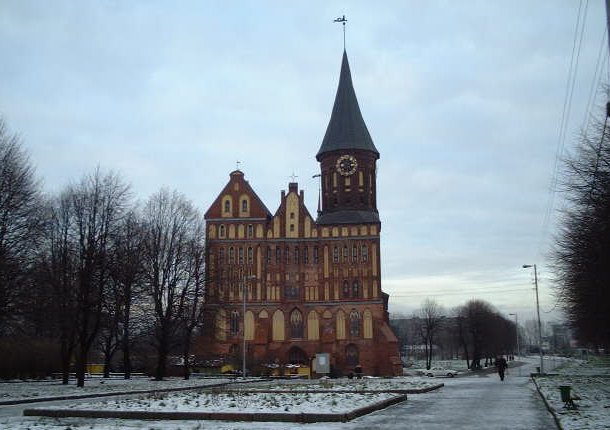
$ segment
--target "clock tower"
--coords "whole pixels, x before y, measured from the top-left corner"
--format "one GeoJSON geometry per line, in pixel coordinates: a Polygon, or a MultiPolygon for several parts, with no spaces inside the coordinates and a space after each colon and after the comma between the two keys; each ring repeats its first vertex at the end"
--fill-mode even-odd
{"type": "Polygon", "coordinates": [[[372,140],[362,116],[353,86],[347,55],[344,50],[339,82],[331,117],[321,146],[316,156],[321,168],[321,205],[317,222],[322,225],[335,224],[367,224],[380,222],[376,202],[376,160],[379,159],[379,154],[372,140]]]}

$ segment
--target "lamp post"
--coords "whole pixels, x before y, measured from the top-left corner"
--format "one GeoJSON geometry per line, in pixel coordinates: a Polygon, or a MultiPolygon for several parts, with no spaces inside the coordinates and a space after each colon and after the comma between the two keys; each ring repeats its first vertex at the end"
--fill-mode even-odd
{"type": "Polygon", "coordinates": [[[510,316],[514,316],[515,318],[516,337],[517,345],[517,357],[521,356],[520,355],[519,333],[518,321],[518,317],[516,313],[509,313],[510,316]]]}
{"type": "Polygon", "coordinates": [[[243,325],[242,348],[242,378],[246,378],[246,314],[247,292],[247,283],[249,280],[256,279],[256,276],[252,275],[247,277],[242,280],[243,309],[243,325]]]}
{"type": "Polygon", "coordinates": [[[538,325],[539,343],[540,365],[540,373],[543,374],[544,372],[543,362],[542,339],[542,335],[540,315],[539,298],[538,290],[537,275],[537,269],[536,264],[531,265],[525,264],[521,267],[526,268],[534,268],[535,281],[536,303],[537,311],[538,325]]]}

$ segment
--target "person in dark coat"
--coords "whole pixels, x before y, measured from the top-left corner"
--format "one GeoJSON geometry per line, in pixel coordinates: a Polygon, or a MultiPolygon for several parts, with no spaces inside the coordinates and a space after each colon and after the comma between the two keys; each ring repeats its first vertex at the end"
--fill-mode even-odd
{"type": "Polygon", "coordinates": [[[498,373],[500,377],[501,381],[503,381],[505,376],[505,371],[508,367],[506,359],[503,357],[501,357],[496,360],[496,365],[498,373]]]}

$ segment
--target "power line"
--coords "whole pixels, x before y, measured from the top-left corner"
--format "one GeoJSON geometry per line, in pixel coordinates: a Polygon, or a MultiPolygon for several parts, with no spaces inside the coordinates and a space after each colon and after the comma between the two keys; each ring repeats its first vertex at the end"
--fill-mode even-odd
{"type": "Polygon", "coordinates": [[[555,195],[557,191],[558,171],[561,158],[564,150],[566,134],[571,108],[572,97],[577,73],[578,63],[584,30],[588,0],[585,5],[584,13],[582,13],[582,27],[581,24],[581,13],[583,4],[583,0],[580,0],[574,32],[572,51],[567,80],[562,113],[559,128],[559,133],[554,164],[549,192],[549,196],[543,220],[541,239],[539,246],[539,252],[543,247],[554,206],[555,195]],[[580,39],[578,36],[580,32],[580,39]]]}

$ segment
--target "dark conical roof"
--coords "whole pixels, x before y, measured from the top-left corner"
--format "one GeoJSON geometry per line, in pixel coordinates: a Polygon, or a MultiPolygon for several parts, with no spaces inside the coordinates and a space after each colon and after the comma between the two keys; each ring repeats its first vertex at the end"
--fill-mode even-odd
{"type": "Polygon", "coordinates": [[[322,154],[333,151],[353,149],[373,151],[379,158],[379,153],[375,147],[362,116],[353,86],[346,52],[344,50],[339,83],[331,116],[322,144],[316,156],[319,162],[322,154]]]}

